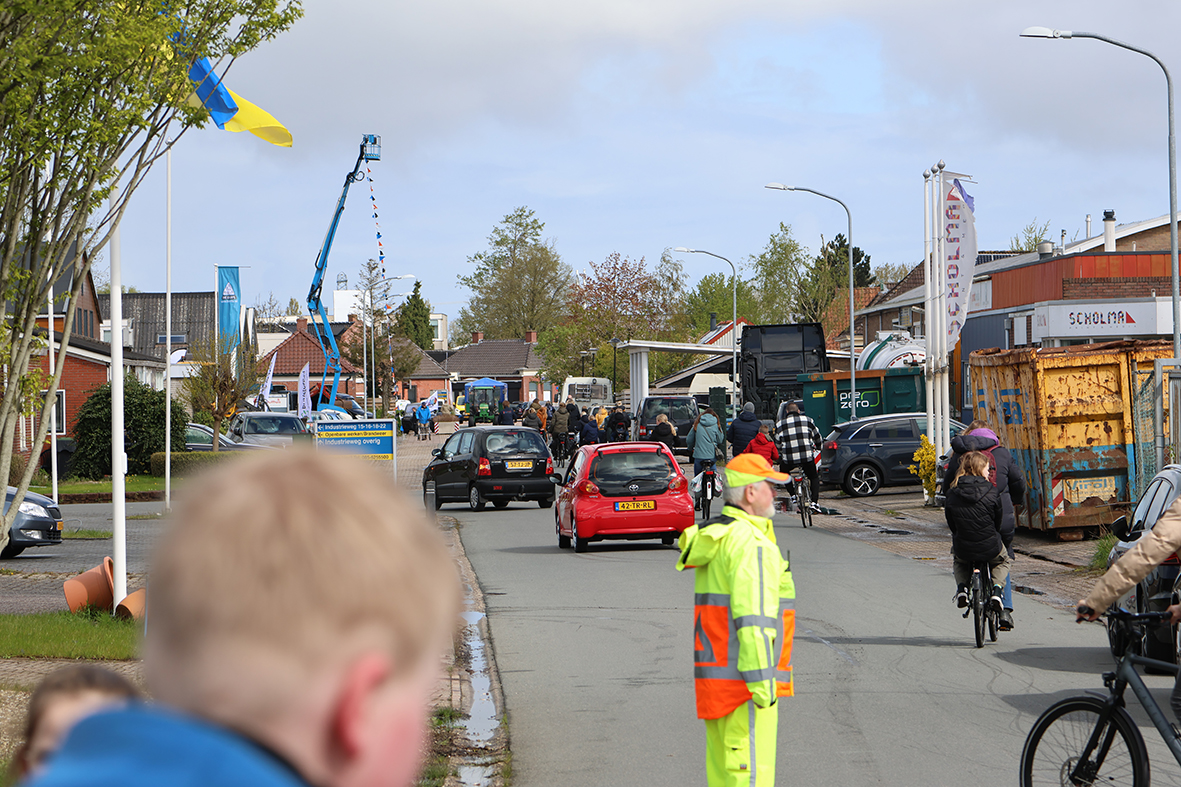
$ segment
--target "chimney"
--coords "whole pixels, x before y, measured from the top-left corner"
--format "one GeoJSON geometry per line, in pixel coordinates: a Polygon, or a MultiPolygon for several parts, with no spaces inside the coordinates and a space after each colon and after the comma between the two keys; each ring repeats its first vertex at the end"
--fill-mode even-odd
{"type": "Polygon", "coordinates": [[[717,312],[709,312],[709,329],[711,332],[717,329],[718,325],[717,316],[717,312]]]}
{"type": "Polygon", "coordinates": [[[1086,236],[1088,239],[1091,235],[1091,225],[1092,223],[1091,218],[1091,214],[1087,213],[1086,216],[1086,236]]]}
{"type": "Polygon", "coordinates": [[[358,314],[350,313],[348,316],[348,322],[355,323],[360,321],[360,317],[358,314]]]}
{"type": "Polygon", "coordinates": [[[537,332],[533,330],[525,331],[525,342],[531,344],[535,344],[537,341],[537,332]]]}
{"type": "Polygon", "coordinates": [[[1112,252],[1116,251],[1115,227],[1115,214],[1114,210],[1105,210],[1103,219],[1104,229],[1104,252],[1112,252]]]}
{"type": "Polygon", "coordinates": [[[484,336],[483,332],[479,331],[472,332],[472,343],[477,344],[483,341],[484,336]]]}
{"type": "Polygon", "coordinates": [[[1039,255],[1039,259],[1045,259],[1054,256],[1054,249],[1052,241],[1043,241],[1038,244],[1037,249],[1039,255]]]}
{"type": "Polygon", "coordinates": [[[308,318],[304,317],[299,317],[296,322],[297,332],[307,332],[308,324],[308,318]]]}

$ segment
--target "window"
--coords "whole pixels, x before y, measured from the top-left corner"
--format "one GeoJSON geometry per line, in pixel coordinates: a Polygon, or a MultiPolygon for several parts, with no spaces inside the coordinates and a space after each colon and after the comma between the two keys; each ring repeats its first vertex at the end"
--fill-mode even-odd
{"type": "MultiPolygon", "coordinates": [[[[173,334],[171,339],[172,345],[187,344],[187,334],[183,333],[178,334],[173,334]]],[[[166,345],[168,337],[166,334],[157,334],[156,341],[156,345],[166,345]]]]}
{"type": "Polygon", "coordinates": [[[906,420],[895,421],[879,424],[874,427],[871,433],[871,439],[884,440],[915,439],[915,433],[912,421],[906,420]]]}
{"type": "MultiPolygon", "coordinates": [[[[55,420],[56,434],[60,436],[66,434],[65,391],[59,389],[56,392],[55,420]]],[[[42,402],[47,394],[47,390],[42,390],[41,394],[42,402]]]]}
{"type": "Polygon", "coordinates": [[[462,438],[459,444],[458,453],[462,455],[471,453],[472,445],[474,438],[474,432],[469,431],[462,433],[462,438]]]}
{"type": "Polygon", "coordinates": [[[450,456],[458,453],[460,442],[463,436],[471,433],[467,432],[455,433],[451,438],[449,438],[443,447],[443,452],[450,456]]]}

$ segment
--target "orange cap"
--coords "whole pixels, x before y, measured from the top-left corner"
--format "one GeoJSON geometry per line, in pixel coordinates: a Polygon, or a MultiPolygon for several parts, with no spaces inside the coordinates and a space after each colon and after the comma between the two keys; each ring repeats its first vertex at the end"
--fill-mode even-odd
{"type": "Polygon", "coordinates": [[[790,474],[775,472],[766,458],[758,454],[752,453],[742,453],[725,466],[727,484],[732,487],[738,487],[765,480],[775,483],[785,483],[790,480],[790,474]]]}

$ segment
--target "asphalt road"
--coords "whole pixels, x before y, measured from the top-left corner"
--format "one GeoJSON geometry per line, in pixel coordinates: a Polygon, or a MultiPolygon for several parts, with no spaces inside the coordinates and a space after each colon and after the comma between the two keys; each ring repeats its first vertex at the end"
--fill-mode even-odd
{"type": "MultiPolygon", "coordinates": [[[[81,572],[101,563],[104,556],[112,555],[112,542],[108,539],[66,539],[60,545],[29,547],[20,556],[0,562],[0,567],[24,573],[37,572],[81,572]]],[[[154,517],[150,519],[130,519],[126,520],[127,542],[127,569],[129,573],[141,573],[147,570],[147,560],[164,524],[160,519],[154,517]]],[[[79,529],[112,531],[113,506],[109,503],[62,505],[63,526],[66,530],[79,529]]],[[[163,507],[161,502],[126,503],[127,516],[145,516],[159,513],[163,507]]]]}
{"type": "MultiPolygon", "coordinates": [[[[1075,625],[1072,616],[1025,597],[1015,597],[1018,628],[980,650],[974,649],[970,620],[963,620],[951,601],[954,584],[947,570],[820,529],[802,530],[793,516],[780,516],[776,530],[781,548],[790,550],[797,588],[796,697],[785,700],[781,713],[778,755],[779,783],[842,785],[932,785],[1015,782],[1024,737],[1039,713],[1060,698],[1102,688],[1100,673],[1112,667],[1102,627],[1075,625]]],[[[516,787],[622,784],[683,785],[704,783],[704,727],[695,717],[692,683],[692,576],[674,571],[676,548],[629,542],[595,544],[582,556],[556,547],[552,511],[517,503],[505,510],[476,513],[449,504],[442,512],[459,517],[463,543],[485,594],[494,651],[504,689],[516,787]]],[[[1158,744],[1151,742],[1154,784],[1178,770],[1158,744]]],[[[1147,680],[1164,708],[1173,679],[1148,676],[1147,680]]]]}

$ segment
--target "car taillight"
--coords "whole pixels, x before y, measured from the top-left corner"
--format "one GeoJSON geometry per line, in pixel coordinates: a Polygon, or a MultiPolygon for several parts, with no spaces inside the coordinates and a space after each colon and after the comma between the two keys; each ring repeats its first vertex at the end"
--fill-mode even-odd
{"type": "Polygon", "coordinates": [[[553,460],[552,457],[547,457],[545,475],[552,475],[554,472],[553,460]]]}
{"type": "Polygon", "coordinates": [[[838,443],[834,440],[823,444],[821,449],[835,451],[839,449],[838,443]]]}
{"type": "Polygon", "coordinates": [[[646,436],[648,431],[646,425],[640,424],[638,432],[640,437],[646,436]]]}
{"type": "Polygon", "coordinates": [[[486,458],[479,458],[478,463],[477,476],[491,476],[491,466],[489,460],[486,458]]]}
{"type": "Polygon", "coordinates": [[[687,486],[685,478],[681,476],[677,476],[669,481],[668,488],[670,492],[678,492],[687,486]]]}
{"type": "Polygon", "coordinates": [[[600,492],[599,488],[592,481],[584,481],[578,488],[580,492],[592,496],[598,496],[600,492]]]}

